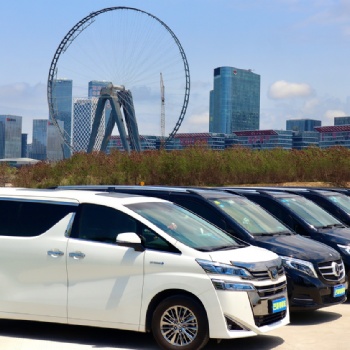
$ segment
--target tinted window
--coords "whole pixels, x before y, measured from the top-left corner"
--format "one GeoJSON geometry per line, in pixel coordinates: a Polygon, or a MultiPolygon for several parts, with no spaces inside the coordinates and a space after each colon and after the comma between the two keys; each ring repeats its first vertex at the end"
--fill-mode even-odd
{"type": "Polygon", "coordinates": [[[316,204],[310,200],[300,196],[289,196],[280,196],[277,198],[284,206],[289,208],[305,221],[311,225],[318,228],[323,227],[334,225],[341,225],[341,222],[332,216],[327,212],[316,204]]]}
{"type": "Polygon", "coordinates": [[[210,201],[217,206],[235,220],[235,222],[246,229],[251,235],[260,235],[266,233],[272,234],[277,233],[291,233],[289,229],[254,202],[242,197],[222,197],[218,198],[209,198],[210,201]]]}
{"type": "Polygon", "coordinates": [[[225,223],[219,212],[209,205],[202,200],[198,199],[199,200],[187,198],[171,197],[170,196],[170,200],[184,207],[209,221],[215,225],[221,228],[225,229],[225,223]]]}
{"type": "Polygon", "coordinates": [[[88,240],[110,243],[115,243],[117,235],[120,233],[129,232],[137,232],[137,222],[131,217],[124,213],[109,207],[91,204],[82,204],[79,209],[78,215],[73,227],[72,237],[88,240]]]}
{"type": "Polygon", "coordinates": [[[92,241],[115,244],[118,233],[133,232],[139,235],[145,248],[156,250],[175,252],[179,251],[150,229],[130,216],[122,212],[112,208],[104,206],[91,204],[82,204],[79,208],[78,214],[73,226],[72,237],[92,241]]]}
{"type": "Polygon", "coordinates": [[[69,213],[75,212],[76,208],[74,205],[61,204],[52,202],[52,203],[21,201],[0,200],[0,235],[5,236],[25,236],[23,237],[37,236],[44,233],[56,224],[69,213]]]}

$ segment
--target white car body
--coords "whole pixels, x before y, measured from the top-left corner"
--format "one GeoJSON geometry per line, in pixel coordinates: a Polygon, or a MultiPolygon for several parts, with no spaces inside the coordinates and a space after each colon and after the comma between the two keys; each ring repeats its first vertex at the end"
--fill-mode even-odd
{"type": "Polygon", "coordinates": [[[68,213],[59,222],[42,234],[33,237],[17,236],[2,232],[0,226],[0,318],[42,321],[113,328],[144,332],[150,330],[146,319],[153,300],[165,293],[183,292],[199,300],[206,312],[208,321],[210,338],[240,338],[268,332],[289,323],[288,303],[286,296],[286,279],[284,274],[279,275],[274,279],[251,279],[247,281],[238,276],[221,275],[208,273],[200,266],[196,259],[200,259],[230,265],[232,261],[248,264],[276,261],[277,255],[267,250],[251,246],[232,250],[200,251],[190,247],[172,237],[154,224],[127,207],[133,203],[167,202],[159,199],[126,195],[113,195],[84,191],[64,191],[4,188],[0,189],[0,202],[5,201],[43,203],[64,203],[77,209],[82,203],[90,203],[115,209],[126,214],[148,227],[178,250],[179,254],[147,249],[139,251],[127,246],[72,238],[70,234],[76,213],[68,213]],[[282,318],[270,323],[257,326],[254,316],[253,309],[262,314],[270,313],[265,310],[269,301],[282,297],[287,306],[282,318]],[[248,284],[253,289],[236,291],[216,289],[214,284],[223,282],[248,284]],[[275,289],[277,293],[270,296],[259,297],[257,290],[266,288],[275,289]],[[227,324],[227,319],[232,320],[243,329],[237,330],[230,330],[227,324]]]}

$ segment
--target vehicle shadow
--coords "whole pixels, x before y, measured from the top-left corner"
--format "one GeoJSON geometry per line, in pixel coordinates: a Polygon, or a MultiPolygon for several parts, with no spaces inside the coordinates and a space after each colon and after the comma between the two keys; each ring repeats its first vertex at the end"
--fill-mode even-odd
{"type": "MultiPolygon", "coordinates": [[[[35,340],[42,341],[44,346],[45,341],[59,343],[63,346],[67,343],[67,350],[79,349],[117,349],[148,350],[159,349],[151,334],[139,333],[135,332],[93,327],[76,326],[48,323],[26,321],[8,320],[0,320],[0,338],[5,337],[16,340],[21,339],[23,342],[35,340]]],[[[251,350],[268,350],[278,348],[285,343],[284,334],[285,331],[279,334],[277,329],[274,335],[266,334],[253,337],[218,341],[211,339],[205,349],[222,350],[230,349],[251,350]]],[[[324,309],[308,312],[297,312],[291,313],[291,323],[285,327],[287,332],[294,333],[293,327],[319,325],[339,319],[343,315],[333,311],[328,311],[324,309]]],[[[344,307],[350,307],[350,302],[346,302],[344,307]]]]}
{"type": "MultiPolygon", "coordinates": [[[[342,317],[342,314],[332,311],[328,311],[326,307],[325,309],[303,312],[292,312],[290,315],[290,325],[295,326],[299,326],[316,325],[334,321],[342,317]]],[[[347,302],[344,304],[348,304],[347,302]]]]}
{"type": "Polygon", "coordinates": [[[82,350],[85,344],[87,349],[119,349],[119,348],[136,350],[141,349],[149,350],[158,348],[151,334],[142,333],[103,328],[78,326],[65,325],[53,323],[48,323],[29,321],[5,320],[0,320],[0,337],[20,339],[25,343],[25,339],[43,341],[43,346],[45,341],[62,344],[67,343],[67,350],[74,349],[75,346],[82,350]]]}
{"type": "MultiPolygon", "coordinates": [[[[17,343],[19,339],[23,341],[23,348],[26,348],[25,341],[30,341],[34,340],[39,341],[43,341],[43,347],[46,340],[51,343],[67,344],[67,349],[71,350],[75,348],[83,349],[85,344],[87,349],[117,349],[148,350],[159,349],[151,334],[138,333],[134,332],[100,328],[91,327],[75,326],[37,322],[10,320],[0,320],[0,337],[13,338],[17,343]]],[[[205,349],[214,349],[221,350],[233,348],[243,350],[265,350],[272,349],[284,342],[282,338],[274,336],[264,335],[260,336],[240,339],[224,340],[220,342],[211,339],[205,349]]]]}

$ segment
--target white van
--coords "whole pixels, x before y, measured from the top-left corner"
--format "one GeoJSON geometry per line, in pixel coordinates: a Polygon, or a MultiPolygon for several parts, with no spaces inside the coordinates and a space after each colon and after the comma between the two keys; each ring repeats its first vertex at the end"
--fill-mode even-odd
{"type": "Polygon", "coordinates": [[[201,349],[210,338],[222,339],[247,337],[273,330],[289,323],[286,281],[280,258],[268,250],[251,246],[239,241],[188,211],[172,203],[159,199],[125,194],[64,190],[44,190],[0,188],[0,318],[42,321],[112,328],[144,332],[151,331],[159,345],[165,349],[201,349]]]}

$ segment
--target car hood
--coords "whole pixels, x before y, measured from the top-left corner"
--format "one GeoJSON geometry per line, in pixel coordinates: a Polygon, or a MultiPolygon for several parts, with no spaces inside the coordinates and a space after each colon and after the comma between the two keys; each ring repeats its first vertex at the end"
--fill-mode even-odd
{"type": "Polygon", "coordinates": [[[318,242],[314,240],[297,235],[278,235],[274,236],[262,236],[254,237],[259,246],[270,250],[281,256],[286,256],[308,261],[317,263],[335,260],[340,258],[340,254],[332,248],[324,244],[318,242]]]}
{"type": "Polygon", "coordinates": [[[323,237],[323,241],[326,243],[340,244],[344,244],[345,245],[350,244],[350,228],[332,228],[330,229],[320,229],[317,231],[317,235],[319,235],[323,237]]]}
{"type": "Polygon", "coordinates": [[[270,261],[278,259],[278,256],[269,250],[253,246],[247,246],[249,247],[240,248],[232,250],[226,250],[216,251],[208,253],[210,257],[213,261],[222,263],[227,264],[231,264],[231,262],[254,263],[259,262],[270,261]]]}

